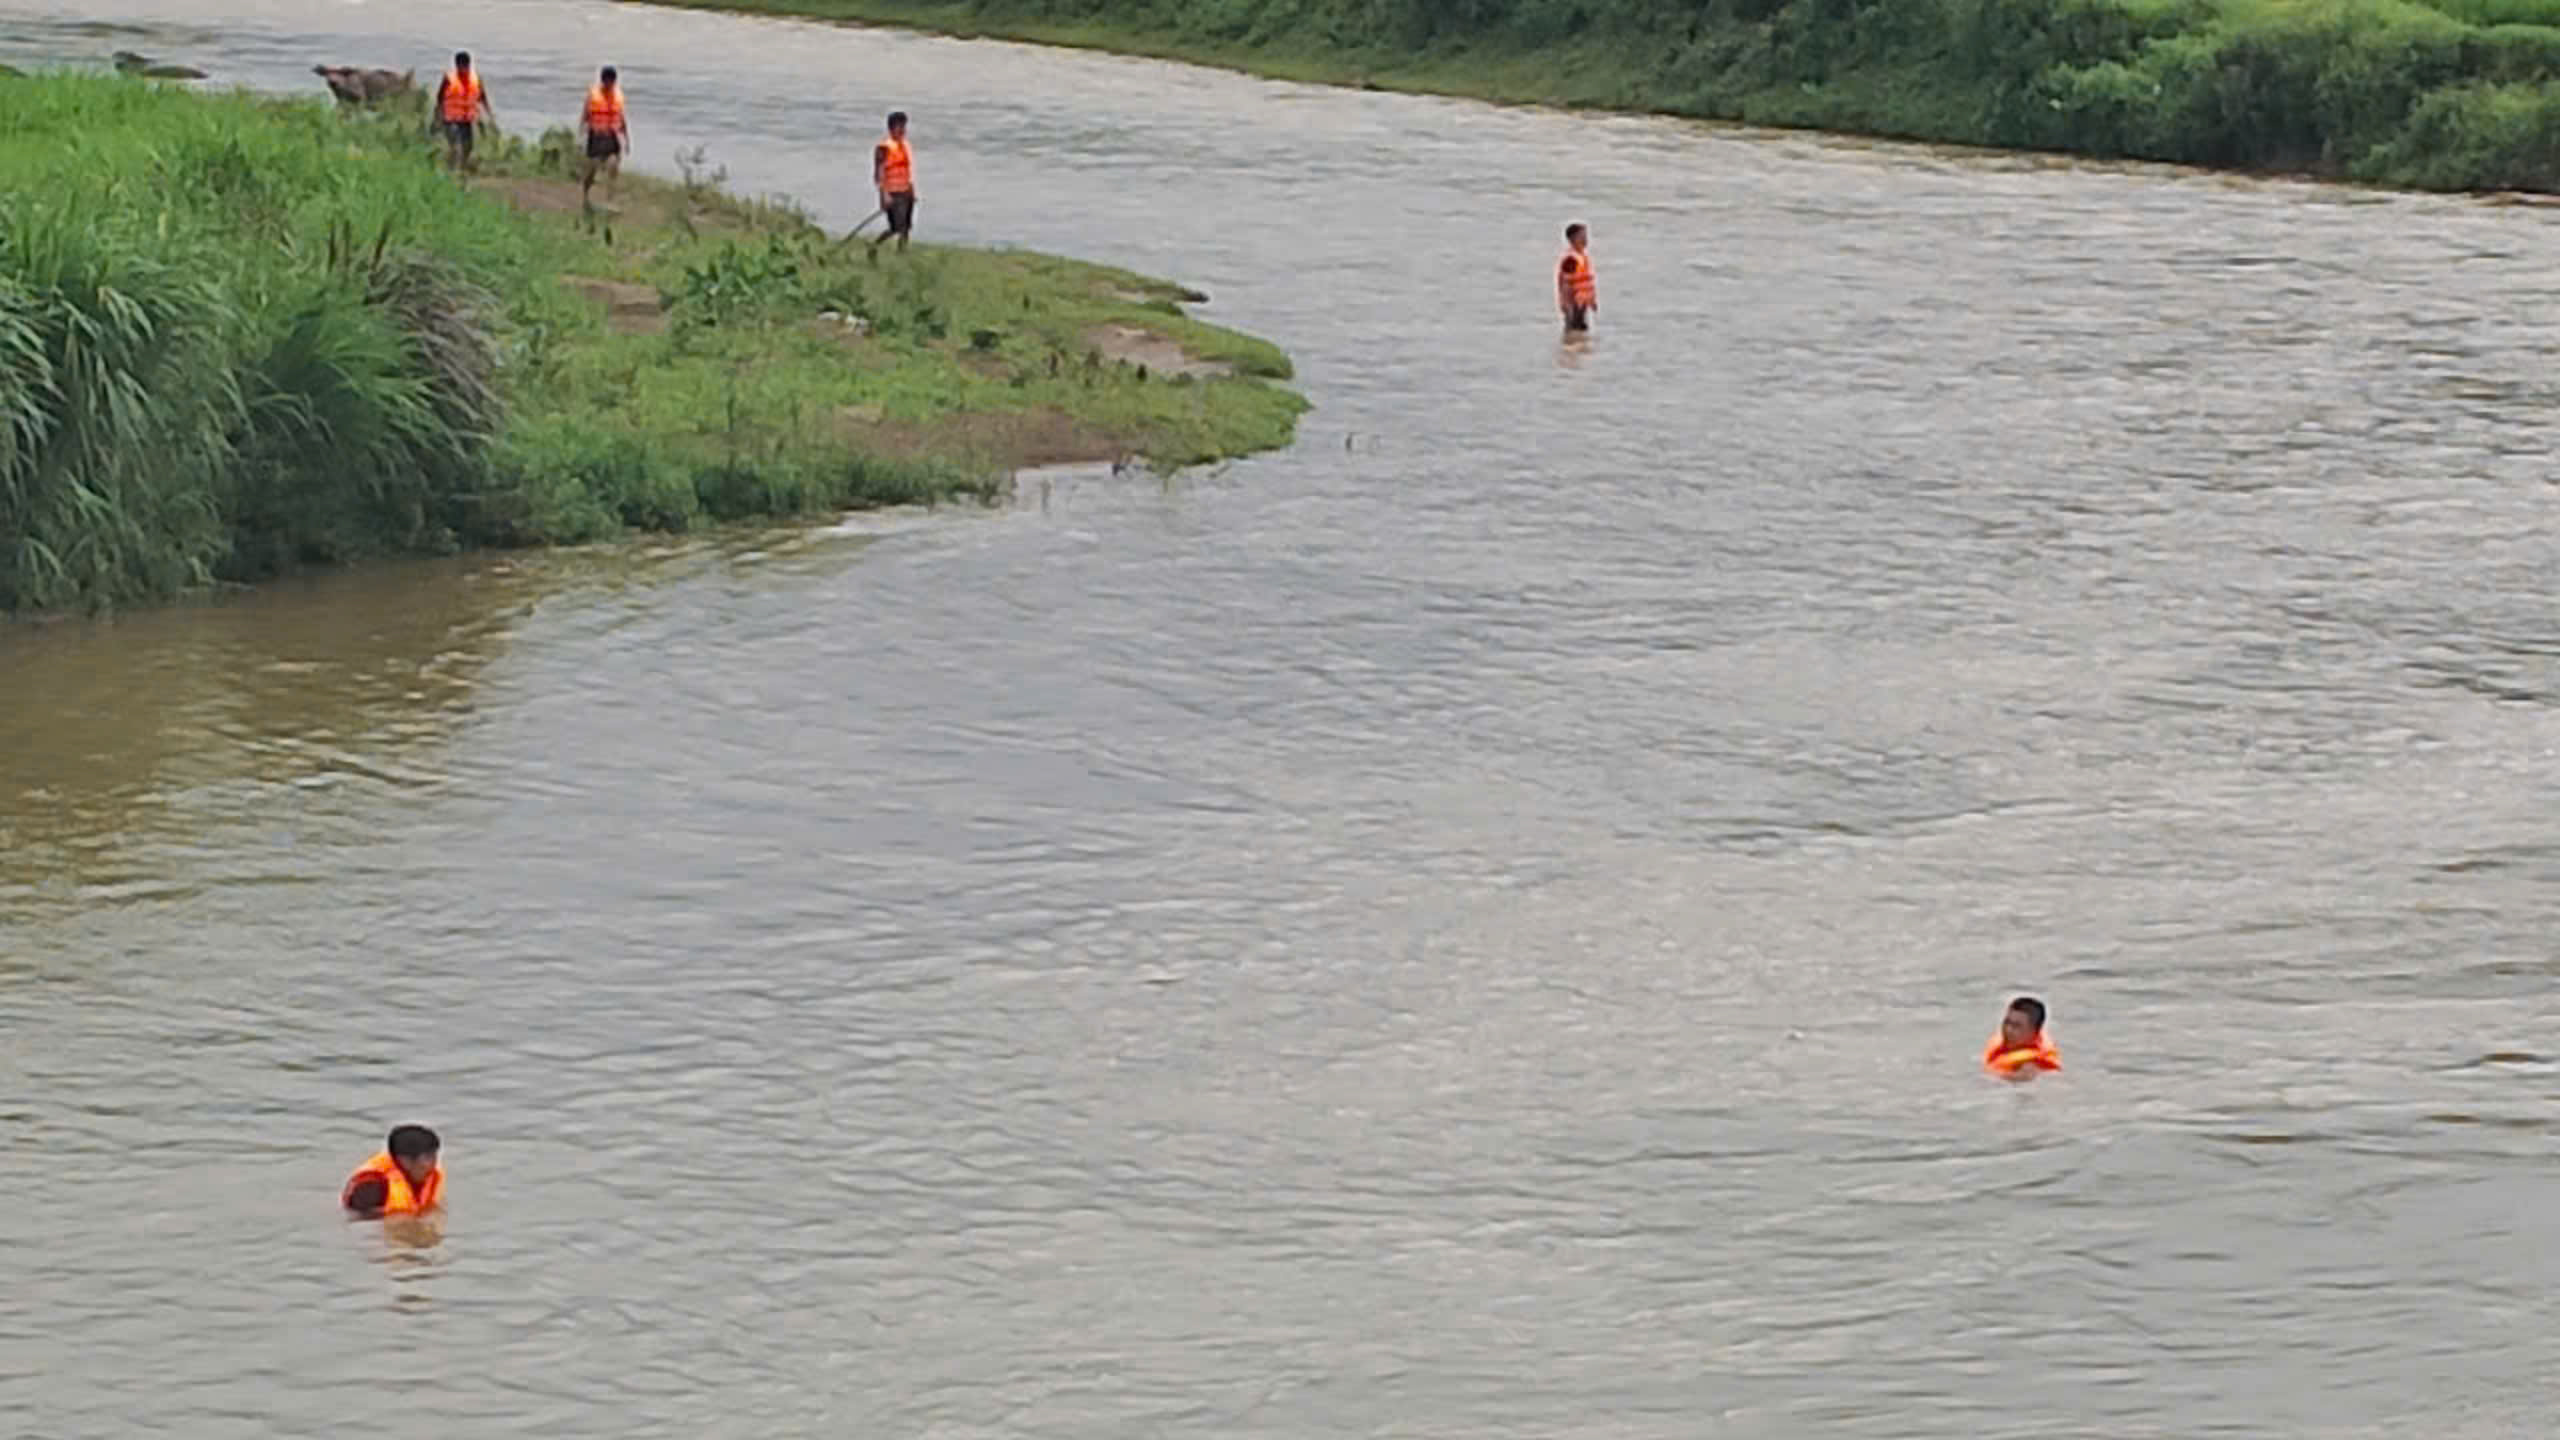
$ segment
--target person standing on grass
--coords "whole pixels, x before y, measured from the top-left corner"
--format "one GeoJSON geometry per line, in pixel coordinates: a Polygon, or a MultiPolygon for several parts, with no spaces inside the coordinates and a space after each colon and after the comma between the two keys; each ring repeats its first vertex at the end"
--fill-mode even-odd
{"type": "Polygon", "coordinates": [[[906,137],[908,117],[902,110],[887,115],[887,136],[874,147],[874,180],[881,212],[888,222],[882,233],[871,241],[869,253],[875,257],[880,243],[894,235],[902,254],[909,245],[915,201],[911,152],[906,137]]]}
{"type": "Polygon", "coordinates": [[[590,89],[579,124],[585,147],[581,175],[582,208],[589,204],[589,195],[600,170],[607,176],[609,202],[617,188],[620,163],[629,148],[626,109],[616,67],[608,65],[601,69],[599,82],[590,89]]]}
{"type": "Polygon", "coordinates": [[[447,138],[449,167],[459,173],[472,166],[476,126],[482,119],[495,123],[494,112],[469,52],[456,52],[453,67],[439,84],[436,102],[438,120],[447,138]]]}

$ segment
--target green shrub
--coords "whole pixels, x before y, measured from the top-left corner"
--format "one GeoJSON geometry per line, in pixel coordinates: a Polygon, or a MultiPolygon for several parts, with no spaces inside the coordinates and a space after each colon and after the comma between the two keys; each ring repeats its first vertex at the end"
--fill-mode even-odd
{"type": "Polygon", "coordinates": [[[2429,7],[2456,19],[2478,26],[2524,25],[2546,27],[2560,27],[2560,0],[2425,0],[2429,7]]]}
{"type": "Polygon", "coordinates": [[[2359,177],[2407,185],[2453,188],[2511,188],[2548,190],[2560,185],[2560,94],[2548,86],[2479,84],[2438,90],[2423,98],[2393,141],[2375,148],[2355,167],[2359,177]]]}
{"type": "Polygon", "coordinates": [[[2503,84],[2560,79],[2560,26],[2540,24],[2500,24],[2468,32],[2465,41],[2465,71],[2482,79],[2503,84]]]}

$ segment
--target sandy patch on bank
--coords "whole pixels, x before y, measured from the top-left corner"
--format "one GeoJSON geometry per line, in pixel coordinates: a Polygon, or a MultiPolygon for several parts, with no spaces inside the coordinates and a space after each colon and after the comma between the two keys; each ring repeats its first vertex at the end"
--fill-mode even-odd
{"type": "MultiPolygon", "coordinates": [[[[581,197],[576,185],[563,181],[518,177],[475,177],[469,183],[471,190],[491,195],[526,213],[577,214],[581,209],[581,197]]],[[[613,214],[608,206],[598,205],[598,214],[613,214]]]]}
{"type": "Polygon", "coordinates": [[[875,407],[857,406],[838,411],[837,428],[847,441],[866,454],[893,459],[941,458],[1005,471],[1068,463],[1121,462],[1141,449],[1124,437],[1053,408],[944,416],[927,422],[883,420],[875,407]]]}
{"type": "Polygon", "coordinates": [[[732,216],[686,201],[681,194],[625,185],[617,191],[610,180],[600,176],[591,193],[590,206],[574,180],[516,176],[472,177],[468,187],[529,214],[580,216],[590,213],[606,230],[651,229],[677,225],[680,212],[686,212],[695,227],[708,230],[732,230],[740,223],[732,216]]]}
{"type": "Polygon", "coordinates": [[[1223,362],[1200,359],[1175,340],[1138,327],[1108,323],[1087,332],[1085,340],[1107,360],[1143,366],[1152,374],[1212,378],[1233,376],[1233,367],[1223,362]]]}
{"type": "Polygon", "coordinates": [[[662,334],[668,327],[668,319],[659,292],[651,286],[580,276],[562,276],[562,283],[571,290],[604,307],[608,327],[616,332],[630,334],[662,334]]]}

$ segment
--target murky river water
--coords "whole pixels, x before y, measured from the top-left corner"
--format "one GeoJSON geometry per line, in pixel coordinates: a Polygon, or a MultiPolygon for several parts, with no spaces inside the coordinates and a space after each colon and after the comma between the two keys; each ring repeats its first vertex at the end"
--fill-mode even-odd
{"type": "Polygon", "coordinates": [[[736,180],[853,220],[876,112],[914,110],[925,235],[1103,257],[1204,286],[1214,316],[1288,346],[1319,408],[1291,453],[1164,482],[1069,473],[1003,513],[902,514],[777,536],[384,570],[171,612],[0,636],[0,1433],[33,1437],[860,1436],[2534,1436],[2560,1404],[2560,1039],[2560,625],[2551,221],[2466,202],[1940,155],[1295,87],[1101,57],[587,4],[8,0],[12,57],[129,48],[316,95],[315,61],[419,67],[468,45],[517,126],[570,114],[592,63],[623,66],[644,163],[699,141],[736,180]],[[333,1210],[343,1172],[402,1119],[444,1131],[457,1205],[441,1246],[405,1251],[333,1210]],[[2020,1091],[1973,1067],[2005,996],[2046,994],[2070,1070],[2020,1091]],[[1594,224],[1605,314],[1588,352],[1560,352],[1548,306],[1554,230],[1594,224]]]}

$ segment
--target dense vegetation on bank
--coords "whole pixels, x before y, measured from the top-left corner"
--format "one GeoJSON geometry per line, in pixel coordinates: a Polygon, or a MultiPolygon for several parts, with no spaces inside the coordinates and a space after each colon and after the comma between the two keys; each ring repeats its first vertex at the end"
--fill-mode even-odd
{"type": "Polygon", "coordinates": [[[617,205],[594,215],[581,207],[565,133],[482,147],[484,177],[467,188],[438,169],[419,106],[375,114],[79,72],[0,79],[0,611],[115,604],[363,556],[593,539],[629,527],[679,530],[708,520],[994,494],[1012,466],[1139,456],[1179,465],[1285,444],[1305,403],[1276,384],[1288,362],[1267,344],[1183,316],[1175,286],[1034,254],[918,248],[869,263],[788,207],[735,200],[699,174],[681,184],[626,178],[617,205]]]}
{"type": "Polygon", "coordinates": [[[2560,189],[2560,0],[1193,0],[690,0],[718,7],[872,21],[1119,49],[1225,64],[1281,76],[1963,143],[2310,173],[2431,189],[2560,189]]]}

